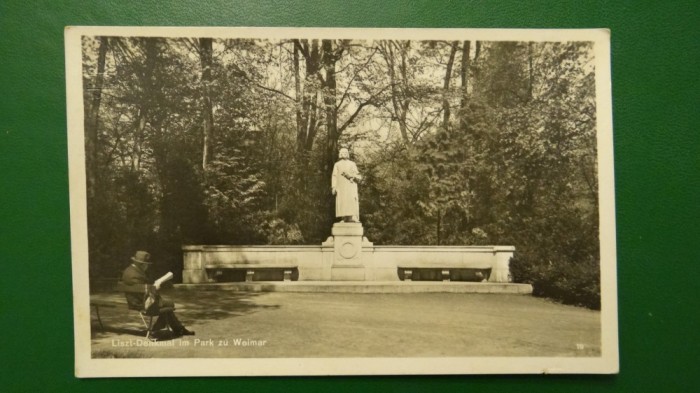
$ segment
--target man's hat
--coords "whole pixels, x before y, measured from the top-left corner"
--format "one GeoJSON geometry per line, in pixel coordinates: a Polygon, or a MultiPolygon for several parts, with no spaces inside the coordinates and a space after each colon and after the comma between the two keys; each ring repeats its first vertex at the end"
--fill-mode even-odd
{"type": "Polygon", "coordinates": [[[130,259],[134,262],[146,264],[150,265],[153,262],[150,262],[150,253],[149,253],[145,251],[137,251],[133,257],[130,259]]]}

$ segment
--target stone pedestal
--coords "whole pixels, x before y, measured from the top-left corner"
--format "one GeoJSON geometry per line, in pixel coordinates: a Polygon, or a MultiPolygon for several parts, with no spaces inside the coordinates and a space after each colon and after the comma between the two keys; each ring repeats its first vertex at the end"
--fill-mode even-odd
{"type": "Polygon", "coordinates": [[[493,252],[495,260],[492,266],[492,271],[488,281],[490,282],[507,283],[512,281],[509,268],[510,259],[513,257],[515,250],[515,246],[493,246],[493,252]]]}
{"type": "Polygon", "coordinates": [[[363,237],[363,228],[361,223],[351,223],[341,222],[333,224],[332,233],[332,237],[333,251],[333,257],[331,266],[330,277],[332,281],[364,281],[370,278],[370,273],[367,265],[369,258],[363,258],[363,247],[372,247],[372,243],[363,237]]]}

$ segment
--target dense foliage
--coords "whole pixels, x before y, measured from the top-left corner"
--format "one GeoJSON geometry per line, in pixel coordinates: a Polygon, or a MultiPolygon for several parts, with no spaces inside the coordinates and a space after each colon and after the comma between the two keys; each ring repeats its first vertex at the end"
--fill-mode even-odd
{"type": "Polygon", "coordinates": [[[242,40],[198,38],[83,37],[83,70],[90,265],[91,277],[115,277],[136,249],[149,249],[159,262],[155,267],[180,272],[182,244],[318,244],[328,236],[334,218],[329,176],[340,146],[349,146],[364,178],[360,186],[361,216],[368,237],[377,244],[515,244],[516,256],[511,262],[514,281],[533,283],[536,294],[594,308],[600,307],[595,85],[591,43],[581,42],[360,41],[340,40],[242,40]]]}

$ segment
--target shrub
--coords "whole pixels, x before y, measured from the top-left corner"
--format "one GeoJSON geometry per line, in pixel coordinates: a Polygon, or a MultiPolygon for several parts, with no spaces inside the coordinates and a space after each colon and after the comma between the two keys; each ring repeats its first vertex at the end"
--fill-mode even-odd
{"type": "Polygon", "coordinates": [[[515,282],[529,283],[533,285],[533,296],[547,297],[563,303],[600,310],[600,274],[598,261],[592,258],[576,262],[563,260],[552,261],[541,255],[521,253],[517,253],[511,260],[511,273],[515,282]]]}

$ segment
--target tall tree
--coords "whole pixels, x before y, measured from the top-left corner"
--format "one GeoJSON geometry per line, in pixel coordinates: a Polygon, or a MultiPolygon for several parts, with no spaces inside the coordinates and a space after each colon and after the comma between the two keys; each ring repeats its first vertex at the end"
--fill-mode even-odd
{"type": "Polygon", "coordinates": [[[327,134],[327,156],[329,159],[328,167],[332,168],[333,164],[337,158],[338,144],[338,140],[340,136],[340,131],[338,128],[338,112],[336,92],[337,87],[336,76],[336,64],[340,59],[345,49],[344,45],[334,45],[333,40],[324,39],[322,42],[322,59],[325,76],[323,79],[323,95],[325,114],[325,122],[327,134]]]}
{"type": "Polygon", "coordinates": [[[461,64],[460,72],[461,82],[460,112],[459,116],[460,122],[460,128],[464,131],[466,128],[466,115],[469,93],[468,81],[469,77],[469,70],[471,61],[470,57],[471,41],[464,41],[462,45],[461,64]]]}
{"type": "Polygon", "coordinates": [[[84,118],[86,158],[86,171],[88,198],[94,198],[95,189],[97,188],[98,170],[98,152],[99,118],[104,81],[105,65],[109,42],[107,37],[102,36],[98,38],[99,44],[96,72],[93,85],[88,89],[91,92],[90,99],[86,104],[87,112],[84,118]]]}
{"type": "Polygon", "coordinates": [[[447,64],[444,78],[443,89],[443,128],[449,131],[450,109],[450,85],[455,56],[458,49],[459,43],[458,41],[453,41],[450,45],[450,52],[447,64]]]}
{"type": "Polygon", "coordinates": [[[215,136],[212,103],[211,93],[213,57],[213,51],[212,38],[199,38],[199,54],[201,65],[202,97],[203,97],[202,104],[203,123],[202,126],[202,167],[206,169],[208,162],[214,158],[214,140],[215,136]]]}
{"type": "MultiPolygon", "coordinates": [[[[138,173],[141,168],[145,138],[146,127],[149,120],[149,111],[157,102],[156,98],[157,82],[154,76],[159,54],[158,41],[153,38],[143,38],[139,40],[144,47],[145,55],[145,61],[139,72],[141,93],[138,109],[133,140],[131,163],[133,172],[138,173]]],[[[157,115],[159,113],[153,112],[157,115]]]]}
{"type": "Polygon", "coordinates": [[[386,64],[391,88],[392,120],[397,121],[402,138],[404,143],[409,147],[413,138],[409,135],[408,116],[411,100],[409,81],[408,58],[411,45],[410,41],[383,40],[378,42],[378,47],[386,64]]]}
{"type": "Polygon", "coordinates": [[[318,126],[317,120],[319,116],[318,99],[322,81],[319,77],[319,72],[322,66],[321,61],[321,49],[317,40],[302,40],[296,39],[292,41],[294,45],[293,54],[293,61],[295,80],[296,117],[297,133],[297,151],[301,153],[301,157],[306,161],[308,158],[308,153],[312,147],[318,131],[318,126]],[[304,69],[303,80],[299,65],[299,54],[302,54],[304,61],[304,69]]]}

